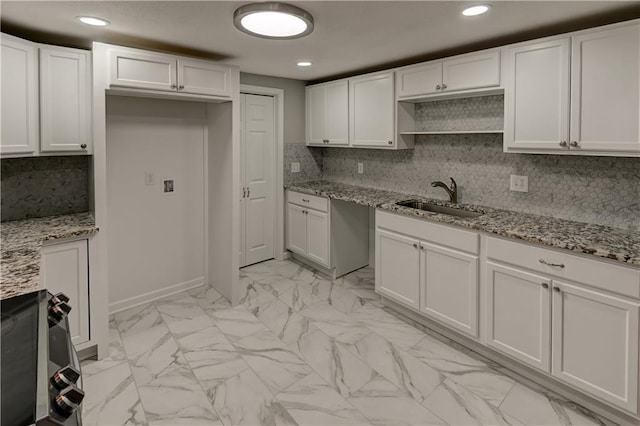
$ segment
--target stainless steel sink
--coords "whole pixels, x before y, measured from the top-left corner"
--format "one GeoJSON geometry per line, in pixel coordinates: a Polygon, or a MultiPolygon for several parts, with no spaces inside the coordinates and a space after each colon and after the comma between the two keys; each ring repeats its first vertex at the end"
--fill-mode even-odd
{"type": "Polygon", "coordinates": [[[396,203],[396,205],[420,210],[449,215],[457,217],[466,218],[475,218],[483,215],[483,213],[470,211],[451,207],[444,206],[423,202],[412,200],[408,200],[410,201],[405,201],[396,203]]]}

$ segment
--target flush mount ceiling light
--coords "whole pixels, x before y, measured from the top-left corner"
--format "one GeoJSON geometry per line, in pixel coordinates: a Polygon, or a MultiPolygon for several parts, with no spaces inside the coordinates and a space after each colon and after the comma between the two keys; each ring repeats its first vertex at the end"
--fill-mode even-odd
{"type": "Polygon", "coordinates": [[[464,9],[461,13],[465,16],[475,16],[480,15],[485,13],[490,9],[490,5],[477,5],[464,9]]]}
{"type": "Polygon", "coordinates": [[[313,17],[307,12],[297,7],[287,4],[275,2],[267,2],[263,3],[254,3],[239,7],[234,13],[234,24],[236,28],[248,34],[258,37],[272,39],[293,39],[303,37],[311,33],[314,28],[313,17]]]}
{"type": "Polygon", "coordinates": [[[298,63],[297,61],[297,66],[302,67],[310,67],[312,64],[312,62],[308,61],[299,61],[298,63]]]}
{"type": "Polygon", "coordinates": [[[79,16],[76,18],[82,22],[82,23],[93,26],[100,26],[98,27],[106,26],[110,24],[110,22],[104,19],[95,17],[87,16],[79,16]]]}

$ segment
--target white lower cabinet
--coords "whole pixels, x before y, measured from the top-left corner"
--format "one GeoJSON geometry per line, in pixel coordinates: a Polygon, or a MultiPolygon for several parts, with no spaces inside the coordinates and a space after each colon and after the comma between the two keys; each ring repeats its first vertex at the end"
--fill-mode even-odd
{"type": "Polygon", "coordinates": [[[598,397],[635,413],[638,409],[638,345],[639,331],[638,324],[640,304],[587,289],[560,281],[553,281],[553,306],[552,375],[598,397]]]}
{"type": "Polygon", "coordinates": [[[551,280],[547,278],[520,270],[512,267],[503,266],[487,261],[487,304],[486,309],[487,345],[533,367],[548,373],[550,372],[551,314],[551,280]]]}
{"type": "Polygon", "coordinates": [[[44,245],[42,249],[41,273],[41,286],[54,294],[62,291],[70,299],[69,303],[72,309],[68,316],[72,341],[76,345],[89,341],[90,336],[89,317],[89,291],[88,258],[88,240],[84,239],[76,241],[48,244],[44,245]]]}
{"type": "Polygon", "coordinates": [[[380,211],[376,211],[376,255],[375,284],[377,292],[474,338],[478,337],[478,234],[380,211]]]}
{"type": "Polygon", "coordinates": [[[301,254],[305,254],[307,250],[307,221],[305,211],[305,209],[292,203],[288,203],[287,210],[287,247],[288,249],[301,254]]]}
{"type": "Polygon", "coordinates": [[[306,231],[307,249],[307,256],[312,260],[322,265],[329,266],[329,221],[328,214],[325,212],[316,211],[308,208],[305,213],[307,217],[306,231]]]}
{"type": "Polygon", "coordinates": [[[291,202],[311,203],[311,200],[316,201],[320,197],[307,196],[299,199],[289,196],[289,201],[287,207],[288,218],[287,219],[287,248],[296,253],[302,255],[310,260],[328,268],[330,266],[329,249],[329,236],[330,230],[326,199],[324,205],[319,202],[320,209],[300,206],[291,202]]]}

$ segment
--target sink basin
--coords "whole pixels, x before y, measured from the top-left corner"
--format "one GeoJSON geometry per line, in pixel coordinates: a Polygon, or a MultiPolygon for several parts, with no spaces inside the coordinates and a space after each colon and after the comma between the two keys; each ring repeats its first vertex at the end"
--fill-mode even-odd
{"type": "Polygon", "coordinates": [[[484,214],[480,212],[476,212],[450,207],[444,206],[423,202],[411,200],[396,203],[396,205],[426,211],[458,217],[463,218],[475,218],[484,214]]]}

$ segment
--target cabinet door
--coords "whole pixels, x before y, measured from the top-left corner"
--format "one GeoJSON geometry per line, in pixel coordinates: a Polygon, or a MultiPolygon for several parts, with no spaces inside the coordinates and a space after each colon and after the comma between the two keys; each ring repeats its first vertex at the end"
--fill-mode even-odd
{"type": "Polygon", "coordinates": [[[376,233],[375,258],[375,290],[379,293],[418,311],[420,303],[420,259],[419,240],[377,228],[376,233]]]}
{"type": "Polygon", "coordinates": [[[228,67],[219,65],[206,61],[179,58],[177,61],[178,83],[178,88],[180,92],[217,96],[230,97],[230,72],[228,67]]]}
{"type": "Polygon", "coordinates": [[[548,151],[567,150],[569,138],[569,38],[556,40],[517,47],[509,49],[507,55],[507,73],[505,87],[505,124],[504,143],[505,151],[543,150],[548,151]]]}
{"type": "Polygon", "coordinates": [[[394,147],[394,135],[395,107],[393,80],[393,72],[353,78],[349,80],[350,100],[350,114],[349,118],[350,128],[350,141],[352,146],[371,146],[394,147]]]}
{"type": "Polygon", "coordinates": [[[327,106],[327,85],[319,85],[306,88],[306,140],[307,144],[323,144],[326,138],[327,106]]]}
{"type": "Polygon", "coordinates": [[[554,280],[553,303],[553,350],[552,375],[586,392],[632,412],[636,414],[638,406],[638,363],[639,305],[614,297],[554,280]]]}
{"type": "Polygon", "coordinates": [[[41,131],[41,148],[42,152],[57,151],[68,151],[89,152],[91,143],[90,126],[90,83],[91,79],[90,62],[90,53],[85,51],[46,46],[40,48],[40,97],[41,131]]]}
{"type": "Polygon", "coordinates": [[[487,345],[535,368],[550,373],[551,339],[551,284],[550,279],[513,268],[487,262],[487,298],[486,315],[487,345]]]}
{"type": "Polygon", "coordinates": [[[624,152],[640,154],[640,23],[632,26],[605,31],[596,31],[581,35],[572,38],[571,107],[571,143],[576,142],[577,146],[571,148],[579,151],[624,152]]]}
{"type": "Polygon", "coordinates": [[[441,61],[435,61],[398,71],[397,76],[397,95],[399,98],[424,95],[436,93],[440,93],[441,90],[443,65],[441,61]]]}
{"type": "Polygon", "coordinates": [[[348,145],[349,139],[348,82],[346,80],[331,84],[326,85],[326,136],[329,145],[348,145]]]}
{"type": "Polygon", "coordinates": [[[422,242],[420,246],[421,252],[421,298],[420,311],[472,337],[478,337],[478,257],[428,243],[422,242]]]}
{"type": "Polygon", "coordinates": [[[1,39],[1,88],[0,92],[1,100],[1,129],[0,152],[4,154],[12,154],[37,155],[39,136],[38,74],[37,67],[37,47],[32,43],[2,34],[1,39]]]}
{"type": "Polygon", "coordinates": [[[72,343],[77,344],[88,341],[90,337],[89,322],[89,300],[88,259],[87,240],[70,242],[42,246],[41,281],[44,287],[52,293],[62,292],[69,297],[72,309],[68,316],[72,343]]]}
{"type": "Polygon", "coordinates": [[[307,220],[304,208],[290,203],[288,203],[287,216],[287,249],[300,254],[306,254],[307,250],[307,220]]]}
{"type": "Polygon", "coordinates": [[[165,91],[177,91],[177,62],[175,58],[169,55],[140,53],[114,49],[109,52],[110,58],[110,85],[136,88],[160,90],[165,91]]]}
{"type": "Polygon", "coordinates": [[[443,92],[491,87],[500,85],[500,51],[492,51],[483,53],[467,55],[443,61],[442,76],[443,88],[443,92]]]}
{"type": "Polygon", "coordinates": [[[306,209],[307,229],[307,257],[312,260],[324,266],[330,267],[329,248],[329,237],[330,233],[329,228],[328,214],[324,212],[314,211],[316,210],[306,209]]]}

